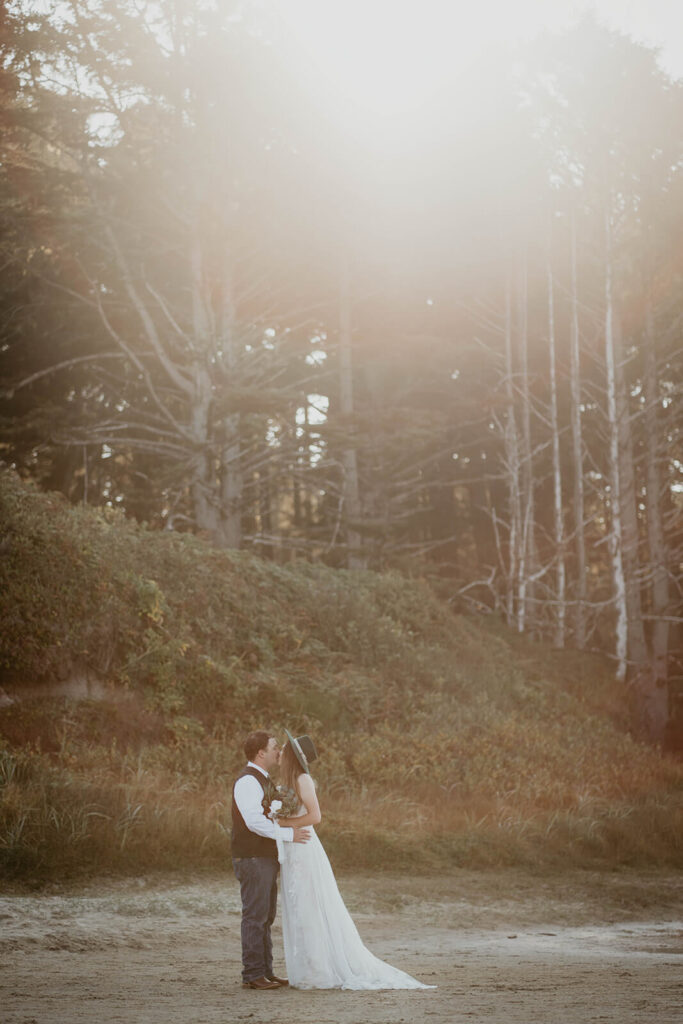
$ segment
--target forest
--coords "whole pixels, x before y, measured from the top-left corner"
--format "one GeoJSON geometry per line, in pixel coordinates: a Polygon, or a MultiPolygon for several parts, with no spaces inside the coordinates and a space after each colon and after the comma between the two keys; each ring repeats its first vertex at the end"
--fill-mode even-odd
{"type": "Polygon", "coordinates": [[[683,481],[681,379],[683,351],[683,86],[662,72],[655,52],[586,17],[569,30],[446,68],[435,93],[395,115],[362,110],[315,69],[284,19],[265,4],[174,0],[11,0],[0,9],[0,459],[21,477],[76,504],[119,509],[148,530],[196,533],[219,549],[241,549],[279,564],[308,560],[344,570],[393,571],[428,584],[457,612],[493,617],[529,639],[606,656],[645,737],[670,747],[683,747],[683,481]]]}

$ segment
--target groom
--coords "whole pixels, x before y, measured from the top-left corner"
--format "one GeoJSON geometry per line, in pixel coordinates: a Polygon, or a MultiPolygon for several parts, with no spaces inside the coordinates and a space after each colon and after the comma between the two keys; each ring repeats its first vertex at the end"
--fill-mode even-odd
{"type": "MultiPolygon", "coordinates": [[[[241,933],[243,970],[242,977],[244,987],[265,990],[274,990],[288,985],[288,981],[273,975],[271,929],[276,913],[278,862],[274,823],[267,817],[272,799],[276,798],[277,792],[268,772],[279,763],[280,749],[275,738],[265,731],[256,731],[249,735],[243,746],[248,763],[234,783],[232,801],[232,829],[231,838],[233,867],[241,889],[242,910],[241,933]]],[[[309,841],[310,832],[305,828],[280,828],[281,840],[302,843],[309,841]]]]}

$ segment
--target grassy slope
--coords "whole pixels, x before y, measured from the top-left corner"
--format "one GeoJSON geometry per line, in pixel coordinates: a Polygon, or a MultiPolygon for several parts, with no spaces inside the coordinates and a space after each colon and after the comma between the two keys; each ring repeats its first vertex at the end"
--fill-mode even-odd
{"type": "Polygon", "coordinates": [[[0,709],[0,868],[9,876],[38,878],[88,871],[225,865],[229,848],[222,828],[243,734],[260,725],[311,732],[322,754],[317,767],[325,818],[320,832],[337,865],[440,869],[449,864],[683,864],[682,766],[629,738],[622,696],[600,659],[531,646],[489,622],[454,616],[424,584],[395,575],[353,574],[310,565],[284,568],[240,552],[217,551],[193,537],[146,532],[112,512],[70,508],[58,496],[39,494],[6,473],[0,477],[0,519],[4,531],[0,561],[0,671],[8,691],[89,673],[107,687],[110,699],[78,702],[39,696],[0,709]]]}

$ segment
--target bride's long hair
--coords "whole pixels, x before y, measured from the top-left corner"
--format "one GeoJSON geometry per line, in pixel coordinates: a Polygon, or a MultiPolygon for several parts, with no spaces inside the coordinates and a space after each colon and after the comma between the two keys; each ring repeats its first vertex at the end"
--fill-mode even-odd
{"type": "Polygon", "coordinates": [[[301,802],[301,792],[298,784],[298,780],[301,775],[305,774],[289,741],[288,740],[282,749],[279,765],[281,781],[284,786],[294,791],[301,802]]]}

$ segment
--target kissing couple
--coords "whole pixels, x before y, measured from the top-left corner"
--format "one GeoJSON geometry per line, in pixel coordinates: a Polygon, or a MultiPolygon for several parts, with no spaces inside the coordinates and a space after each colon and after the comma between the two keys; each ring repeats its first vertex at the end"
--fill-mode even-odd
{"type": "Polygon", "coordinates": [[[309,772],[309,764],[318,758],[314,744],[309,736],[292,737],[289,732],[283,748],[268,731],[255,731],[248,736],[243,746],[248,763],[234,784],[232,802],[232,855],[235,874],[240,884],[242,905],[241,938],[244,987],[272,991],[289,985],[302,989],[432,989],[376,957],[365,947],[341,897],[327,856],[314,828],[322,820],[315,784],[309,772]],[[282,926],[288,979],[279,978],[273,973],[271,927],[276,916],[277,876],[282,869],[282,926]],[[276,818],[280,795],[268,773],[279,764],[283,792],[290,791],[295,795],[290,816],[276,818]]]}

